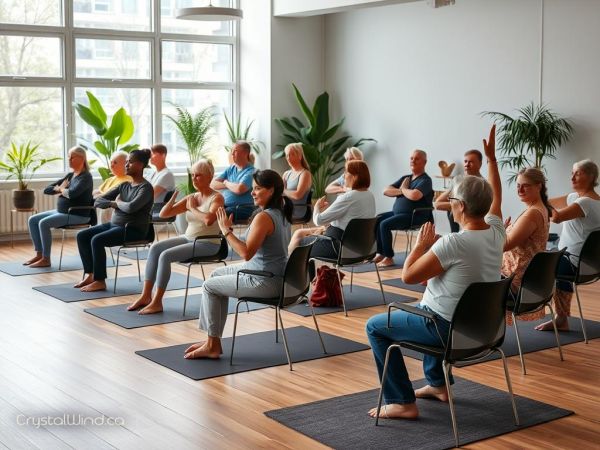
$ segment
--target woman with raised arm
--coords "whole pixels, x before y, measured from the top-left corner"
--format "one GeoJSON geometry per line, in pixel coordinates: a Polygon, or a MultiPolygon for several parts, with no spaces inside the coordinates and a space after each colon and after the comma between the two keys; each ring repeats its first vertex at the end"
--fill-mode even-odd
{"type": "Polygon", "coordinates": [[[199,328],[208,334],[207,340],[193,345],[187,348],[184,355],[185,359],[208,358],[215,359],[220,357],[222,351],[221,338],[228,315],[228,306],[229,298],[256,297],[273,298],[279,295],[287,259],[287,245],[289,241],[293,206],[291,201],[283,195],[284,185],[281,176],[273,170],[263,170],[254,173],[252,195],[255,205],[259,207],[254,214],[244,239],[237,238],[233,233],[233,215],[228,217],[223,206],[217,210],[217,219],[219,227],[232,249],[247,262],[216,269],[204,283],[201,302],[199,328]],[[245,274],[237,276],[241,269],[269,272],[272,276],[264,276],[245,274]]]}
{"type": "MultiPolygon", "coordinates": [[[[349,191],[350,187],[346,185],[345,180],[345,176],[343,172],[338,178],[333,181],[326,187],[325,192],[327,194],[342,194],[349,191]]],[[[355,147],[350,147],[345,150],[344,157],[346,163],[350,161],[364,161],[364,156],[362,152],[359,148],[355,147]]]]}
{"type": "Polygon", "coordinates": [[[212,164],[209,160],[203,159],[193,165],[191,171],[193,183],[196,192],[191,194],[176,202],[177,191],[165,205],[160,212],[160,218],[172,217],[185,212],[188,225],[183,236],[178,236],[153,243],[149,253],[145,271],[145,279],[141,295],[134,303],[129,306],[127,310],[135,310],[141,308],[139,314],[151,314],[163,311],[162,300],[171,275],[171,264],[180,261],[184,261],[193,257],[214,255],[218,253],[221,242],[219,238],[196,240],[197,237],[218,235],[220,231],[216,219],[216,213],[219,208],[224,206],[224,200],[221,194],[209,187],[214,174],[214,169],[212,164]],[[156,283],[155,295],[151,294],[156,283]]]}
{"type": "Polygon", "coordinates": [[[305,158],[303,148],[301,143],[293,143],[287,145],[284,150],[287,161],[291,169],[287,171],[282,176],[284,183],[284,195],[291,199],[294,205],[293,219],[303,218],[307,212],[307,200],[312,184],[312,175],[310,171],[309,166],[305,158]]]}
{"type": "MultiPolygon", "coordinates": [[[[485,153],[488,159],[488,181],[474,176],[467,176],[455,186],[449,199],[455,220],[462,226],[462,231],[441,237],[435,235],[434,225],[426,222],[419,232],[416,243],[406,261],[403,270],[403,282],[414,284],[428,281],[426,290],[418,307],[431,312],[437,316],[436,323],[439,335],[431,320],[399,310],[391,314],[392,327],[388,327],[386,313],[377,315],[367,321],[366,329],[374,355],[378,371],[381,378],[387,349],[393,342],[406,340],[427,345],[446,345],[451,319],[460,298],[471,283],[498,281],[506,235],[501,216],[501,183],[495,155],[495,126],[492,126],[488,141],[484,140],[485,153]]],[[[388,374],[383,392],[385,403],[380,412],[382,418],[414,419],[419,416],[415,398],[433,398],[448,402],[448,393],[445,382],[441,360],[424,354],[423,367],[428,385],[414,391],[401,352],[391,352],[388,368],[388,374]]],[[[377,407],[368,411],[371,418],[377,415],[377,407]]]]}

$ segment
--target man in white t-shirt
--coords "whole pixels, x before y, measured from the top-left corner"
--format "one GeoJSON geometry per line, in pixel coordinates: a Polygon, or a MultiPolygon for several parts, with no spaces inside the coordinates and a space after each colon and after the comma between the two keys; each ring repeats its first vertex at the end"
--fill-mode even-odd
{"type": "Polygon", "coordinates": [[[154,166],[155,170],[147,179],[152,184],[154,191],[154,203],[165,203],[165,195],[169,192],[175,190],[175,179],[173,173],[166,167],[167,147],[162,144],[156,144],[151,147],[151,157],[150,162],[152,166],[154,166]]]}

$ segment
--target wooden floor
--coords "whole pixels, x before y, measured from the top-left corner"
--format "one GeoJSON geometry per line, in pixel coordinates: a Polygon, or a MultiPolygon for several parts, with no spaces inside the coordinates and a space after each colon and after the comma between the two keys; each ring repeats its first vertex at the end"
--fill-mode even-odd
{"type": "MultiPolygon", "coordinates": [[[[33,286],[77,281],[81,275],[78,271],[61,273],[14,277],[0,273],[1,298],[0,305],[0,448],[170,448],[322,448],[320,444],[265,417],[264,411],[371,389],[378,386],[375,367],[369,351],[295,364],[293,373],[283,366],[201,381],[193,381],[134,354],[138,350],[184,343],[204,339],[195,321],[126,330],[85,313],[83,308],[129,302],[133,296],[67,304],[33,290],[33,286]],[[123,426],[21,426],[26,417],[60,416],[64,414],[94,417],[105,415],[124,422],[123,426]]],[[[521,375],[518,357],[510,358],[509,363],[515,393],[575,411],[570,417],[467,446],[474,449],[493,448],[600,448],[600,340],[564,346],[565,361],[560,363],[556,348],[527,355],[529,375],[521,375]]],[[[367,343],[363,325],[369,317],[385,310],[383,306],[353,311],[347,319],[342,313],[319,316],[322,331],[367,343]]],[[[456,370],[455,374],[506,391],[501,362],[495,361],[456,370]]],[[[273,329],[273,314],[268,309],[241,316],[238,333],[243,334],[273,329]]],[[[584,311],[588,319],[600,320],[600,284],[581,288],[584,311]]],[[[0,261],[23,261],[31,255],[30,244],[20,242],[13,250],[6,244],[0,244],[0,261]]],[[[284,313],[285,326],[302,325],[312,327],[312,319],[284,313]]],[[[412,380],[422,378],[422,370],[418,361],[406,358],[412,380]]],[[[373,273],[355,275],[355,281],[367,286],[375,286],[373,273]]],[[[382,272],[384,278],[396,278],[401,271],[382,272]]],[[[135,265],[123,268],[123,274],[135,275],[135,265]]],[[[231,336],[233,324],[229,320],[224,335],[231,336]]],[[[75,246],[70,242],[65,252],[75,254],[75,246]]],[[[399,289],[385,287],[390,291],[407,293],[399,289]]],[[[182,295],[177,291],[167,296],[182,295]]]]}

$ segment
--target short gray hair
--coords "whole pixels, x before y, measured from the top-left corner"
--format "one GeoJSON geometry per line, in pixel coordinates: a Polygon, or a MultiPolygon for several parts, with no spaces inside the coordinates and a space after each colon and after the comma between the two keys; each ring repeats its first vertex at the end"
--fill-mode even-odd
{"type": "Polygon", "coordinates": [[[592,178],[592,186],[594,187],[598,186],[598,180],[599,172],[598,165],[589,159],[585,159],[574,163],[574,167],[582,171],[592,178]]]}
{"type": "Polygon", "coordinates": [[[207,159],[201,159],[196,162],[196,163],[192,165],[192,173],[195,173],[197,171],[203,174],[207,175],[211,178],[213,178],[214,174],[214,167],[211,161],[207,159]]]}
{"type": "Polygon", "coordinates": [[[413,152],[413,153],[417,153],[421,155],[426,161],[427,159],[427,153],[423,150],[419,149],[415,149],[413,152]]]}
{"type": "Polygon", "coordinates": [[[489,212],[493,199],[493,190],[489,183],[484,179],[478,176],[466,175],[459,183],[454,186],[452,196],[464,202],[466,215],[477,218],[482,218],[489,212]]]}
{"type": "Polygon", "coordinates": [[[111,161],[121,158],[127,159],[128,155],[128,153],[124,151],[120,150],[119,150],[117,151],[116,151],[112,154],[110,159],[111,161]]]}

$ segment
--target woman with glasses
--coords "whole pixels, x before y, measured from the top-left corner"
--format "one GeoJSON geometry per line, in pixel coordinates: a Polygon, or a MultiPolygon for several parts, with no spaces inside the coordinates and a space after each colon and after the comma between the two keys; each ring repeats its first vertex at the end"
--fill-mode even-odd
{"type": "MultiPolygon", "coordinates": [[[[499,280],[502,255],[506,234],[501,215],[501,183],[495,155],[495,126],[492,126],[488,141],[484,141],[485,153],[488,159],[488,181],[475,176],[467,176],[455,186],[449,199],[454,218],[462,227],[462,232],[449,234],[443,237],[436,236],[433,224],[425,223],[419,232],[416,243],[405,263],[402,276],[405,283],[413,284],[429,281],[419,307],[437,315],[436,326],[428,319],[402,311],[391,313],[391,327],[387,322],[387,313],[376,315],[367,322],[366,329],[374,355],[378,371],[381,378],[387,349],[394,342],[406,340],[426,345],[440,346],[446,343],[454,310],[467,287],[474,282],[491,282],[499,280]]],[[[387,378],[383,390],[385,403],[380,412],[381,418],[416,419],[419,414],[415,398],[431,398],[448,402],[448,394],[443,373],[442,359],[424,355],[423,364],[424,374],[429,384],[414,391],[402,355],[399,351],[390,353],[387,378]]],[[[372,418],[377,415],[377,407],[367,412],[372,418]]]]}
{"type": "Polygon", "coordinates": [[[127,310],[136,310],[140,308],[139,314],[149,314],[158,313],[163,310],[162,300],[171,275],[171,264],[180,261],[184,261],[193,257],[214,255],[218,253],[221,240],[217,238],[205,239],[194,241],[198,237],[216,235],[220,232],[216,217],[217,210],[224,205],[224,197],[218,192],[210,188],[210,184],[214,174],[214,168],[210,160],[202,159],[193,165],[191,170],[193,183],[196,192],[191,194],[176,202],[177,190],[160,211],[160,218],[166,218],[185,213],[188,225],[183,236],[179,236],[153,243],[149,253],[145,271],[145,279],[141,295],[134,303],[129,306],[127,310]],[[156,284],[155,295],[151,294],[156,284]]]}

